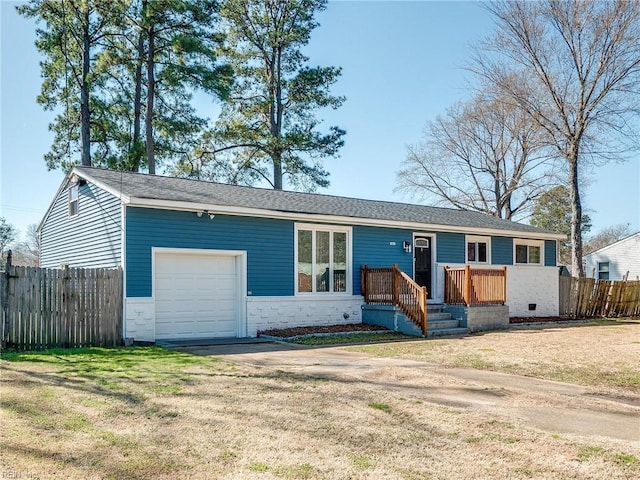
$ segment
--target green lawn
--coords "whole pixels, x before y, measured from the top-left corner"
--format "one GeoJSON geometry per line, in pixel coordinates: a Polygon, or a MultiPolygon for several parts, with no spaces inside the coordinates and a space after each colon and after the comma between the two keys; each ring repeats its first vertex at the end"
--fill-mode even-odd
{"type": "MultiPolygon", "coordinates": [[[[298,364],[295,356],[279,366],[237,364],[218,358],[153,347],[111,349],[98,348],[16,353],[1,353],[0,469],[7,478],[122,479],[148,480],[233,478],[244,479],[444,479],[455,478],[636,479],[640,474],[640,449],[636,443],[589,436],[559,434],[533,428],[516,413],[521,406],[541,408],[559,399],[541,392],[523,398],[516,390],[500,397],[515,409],[476,408],[456,403],[454,391],[475,387],[446,379],[446,369],[376,367],[373,361],[342,374],[327,374],[321,366],[298,364]]],[[[602,386],[602,372],[630,372],[620,382],[618,394],[636,398],[637,363],[628,360],[638,353],[638,328],[598,326],[593,329],[580,328],[532,332],[506,332],[446,340],[424,340],[344,347],[367,350],[372,354],[423,359],[444,365],[465,365],[502,370],[529,363],[528,372],[546,374],[549,365],[596,370],[597,382],[582,374],[573,381],[602,386]]],[[[596,396],[568,398],[572,408],[606,408],[596,396]]]]}

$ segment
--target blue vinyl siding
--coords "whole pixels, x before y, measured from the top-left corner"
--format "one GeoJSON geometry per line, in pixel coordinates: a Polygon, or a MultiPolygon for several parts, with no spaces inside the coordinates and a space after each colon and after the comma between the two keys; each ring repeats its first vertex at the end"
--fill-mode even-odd
{"type": "Polygon", "coordinates": [[[497,265],[513,265],[513,238],[507,237],[497,237],[495,236],[491,238],[491,254],[492,258],[491,263],[497,265]]]}
{"type": "Polygon", "coordinates": [[[557,243],[553,240],[545,240],[544,247],[544,266],[556,266],[556,247],[557,243]]]}
{"type": "Polygon", "coordinates": [[[69,218],[69,194],[67,188],[63,189],[55,200],[51,211],[41,228],[41,250],[40,263],[43,268],[58,268],[62,264],[67,264],[72,267],[99,268],[107,268],[119,266],[121,262],[121,204],[119,199],[92,184],[87,183],[79,187],[78,215],[69,218]]]}
{"type": "Polygon", "coordinates": [[[206,214],[198,218],[195,212],[182,212],[166,210],[128,207],[126,213],[127,233],[126,256],[126,291],[128,297],[149,297],[152,293],[151,247],[229,250],[247,251],[247,287],[252,296],[289,296],[294,294],[294,226],[293,221],[233,216],[217,214],[212,221],[206,214]]]}
{"type": "Polygon", "coordinates": [[[436,235],[437,259],[437,263],[465,263],[465,235],[460,233],[453,233],[441,232],[436,235]]]}
{"type": "Polygon", "coordinates": [[[360,269],[363,264],[372,267],[388,267],[395,264],[402,270],[412,276],[413,268],[413,254],[403,251],[403,241],[413,242],[413,231],[409,230],[389,228],[360,226],[353,226],[353,233],[353,295],[360,295],[360,269]],[[395,242],[395,246],[390,244],[395,242]]]}

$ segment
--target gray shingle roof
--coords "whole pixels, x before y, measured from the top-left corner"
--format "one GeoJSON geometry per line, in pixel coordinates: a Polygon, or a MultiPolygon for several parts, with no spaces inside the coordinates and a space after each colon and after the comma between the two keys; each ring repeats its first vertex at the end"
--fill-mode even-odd
{"type": "Polygon", "coordinates": [[[230,185],[197,180],[108,170],[91,167],[75,167],[75,171],[82,177],[95,180],[129,197],[148,199],[189,202],[222,206],[250,208],[300,214],[334,215],[354,218],[396,221],[401,222],[460,227],[482,228],[527,234],[555,233],[527,225],[513,222],[476,212],[447,208],[334,196],[330,195],[294,192],[230,185]]]}

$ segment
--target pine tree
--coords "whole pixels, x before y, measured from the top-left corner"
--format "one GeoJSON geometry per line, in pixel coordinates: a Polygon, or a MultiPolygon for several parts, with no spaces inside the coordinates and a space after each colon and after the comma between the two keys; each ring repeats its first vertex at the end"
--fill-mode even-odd
{"type": "Polygon", "coordinates": [[[227,96],[232,80],[232,68],[217,61],[217,53],[222,38],[216,29],[218,3],[211,0],[34,0],[18,9],[23,15],[35,18],[44,27],[38,30],[37,47],[44,56],[42,93],[37,100],[48,109],[62,108],[62,112],[50,127],[56,133],[54,144],[46,157],[49,168],[66,168],[77,162],[76,155],[81,150],[81,164],[136,171],[147,168],[150,173],[155,173],[157,163],[168,165],[190,152],[207,124],[206,120],[196,115],[191,101],[193,92],[198,88],[217,98],[227,96]]]}
{"type": "MultiPolygon", "coordinates": [[[[539,197],[533,210],[530,221],[531,225],[549,230],[566,235],[566,239],[559,242],[559,256],[560,263],[568,265],[571,263],[571,218],[572,212],[571,207],[570,192],[569,188],[563,185],[559,185],[548,190],[539,197]]],[[[582,234],[588,233],[592,226],[590,217],[583,213],[581,221],[581,230],[582,234]]]]}
{"type": "Polygon", "coordinates": [[[228,39],[225,52],[234,69],[237,80],[213,132],[205,135],[201,148],[194,153],[189,162],[181,162],[181,173],[194,176],[207,176],[235,183],[252,183],[264,179],[276,189],[282,189],[285,175],[295,187],[309,190],[328,185],[328,174],[319,161],[323,158],[336,155],[343,144],[344,130],[334,126],[325,133],[318,131],[320,121],[316,116],[316,111],[327,107],[337,109],[345,98],[330,95],[330,88],[340,75],[340,69],[335,67],[308,67],[308,59],[301,51],[308,44],[312,30],[318,25],[313,16],[326,8],[326,0],[226,0],[221,11],[228,39]]]}
{"type": "Polygon", "coordinates": [[[26,4],[18,7],[18,12],[28,18],[35,18],[38,24],[36,46],[43,56],[42,64],[43,83],[37,101],[47,110],[62,110],[49,127],[54,133],[54,141],[50,151],[45,157],[48,167],[65,169],[74,162],[73,158],[79,152],[82,165],[92,165],[92,130],[97,128],[95,119],[104,105],[95,97],[102,78],[98,65],[102,54],[100,43],[109,33],[112,25],[111,16],[122,8],[122,1],[94,0],[32,0],[26,4]]]}

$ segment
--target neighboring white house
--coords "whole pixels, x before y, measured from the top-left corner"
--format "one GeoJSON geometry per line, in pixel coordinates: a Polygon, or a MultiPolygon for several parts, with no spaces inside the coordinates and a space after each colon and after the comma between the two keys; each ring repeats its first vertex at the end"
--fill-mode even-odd
{"type": "Polygon", "coordinates": [[[592,278],[614,280],[622,280],[627,273],[629,280],[640,280],[640,231],[627,237],[593,252],[585,256],[585,275],[592,278]]]}

